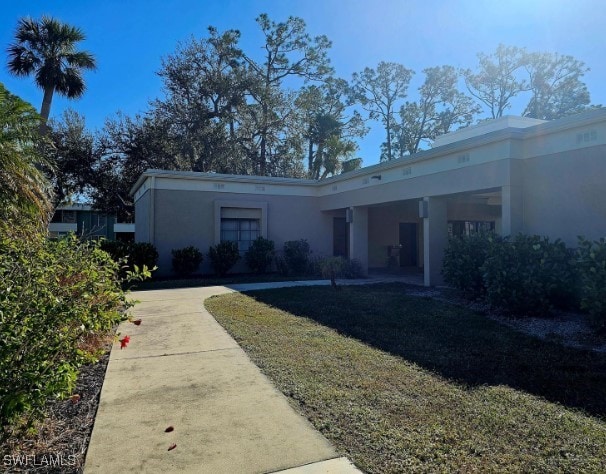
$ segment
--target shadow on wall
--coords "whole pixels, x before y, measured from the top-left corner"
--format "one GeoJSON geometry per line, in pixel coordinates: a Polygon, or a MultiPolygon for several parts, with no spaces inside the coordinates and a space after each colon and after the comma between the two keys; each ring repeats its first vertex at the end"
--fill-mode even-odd
{"type": "Polygon", "coordinates": [[[471,387],[482,385],[505,385],[571,407],[580,408],[595,416],[606,418],[606,355],[564,347],[516,332],[482,316],[454,306],[433,301],[429,304],[428,298],[406,297],[404,284],[373,285],[373,291],[358,287],[342,287],[342,291],[335,292],[326,287],[290,288],[248,293],[250,297],[298,316],[309,318],[342,334],[407,360],[450,380],[471,387]]]}

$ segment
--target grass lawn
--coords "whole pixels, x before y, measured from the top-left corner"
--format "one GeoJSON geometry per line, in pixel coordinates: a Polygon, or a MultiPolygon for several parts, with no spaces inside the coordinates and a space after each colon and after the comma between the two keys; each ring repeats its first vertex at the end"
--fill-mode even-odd
{"type": "Polygon", "coordinates": [[[316,427],[364,471],[380,473],[400,472],[606,472],[606,355],[570,349],[523,335],[473,312],[426,298],[407,296],[404,284],[342,287],[340,292],[327,287],[288,288],[219,296],[207,300],[206,305],[219,322],[230,332],[267,376],[316,427]]]}

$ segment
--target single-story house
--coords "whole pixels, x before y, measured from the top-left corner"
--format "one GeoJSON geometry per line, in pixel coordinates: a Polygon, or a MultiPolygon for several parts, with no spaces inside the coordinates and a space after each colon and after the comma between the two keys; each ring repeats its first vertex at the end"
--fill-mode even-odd
{"type": "Polygon", "coordinates": [[[533,119],[509,116],[487,121],[437,138],[432,148],[404,158],[378,164],[322,180],[313,180],[154,170],[144,172],[132,189],[136,205],[136,241],[152,242],[159,251],[159,273],[167,275],[171,270],[171,250],[193,245],[204,251],[223,240],[236,240],[242,253],[258,235],[273,240],[279,250],[285,241],[307,239],[315,255],[342,255],[360,260],[365,270],[384,268],[391,264],[422,270],[425,285],[440,284],[443,253],[450,235],[482,229],[492,229],[505,236],[521,232],[559,238],[574,247],[580,234],[592,240],[606,236],[606,109],[597,109],[580,114],[548,122],[533,119]]]}

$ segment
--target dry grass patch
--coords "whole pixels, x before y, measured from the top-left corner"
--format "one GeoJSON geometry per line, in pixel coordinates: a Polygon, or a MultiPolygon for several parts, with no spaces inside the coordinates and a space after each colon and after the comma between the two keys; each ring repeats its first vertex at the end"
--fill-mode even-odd
{"type": "Polygon", "coordinates": [[[339,293],[327,287],[289,288],[220,296],[209,299],[205,305],[290,400],[331,441],[365,471],[381,473],[415,471],[508,472],[595,472],[606,471],[606,355],[570,349],[523,335],[471,311],[425,298],[406,296],[404,285],[393,284],[343,288],[339,293]]]}

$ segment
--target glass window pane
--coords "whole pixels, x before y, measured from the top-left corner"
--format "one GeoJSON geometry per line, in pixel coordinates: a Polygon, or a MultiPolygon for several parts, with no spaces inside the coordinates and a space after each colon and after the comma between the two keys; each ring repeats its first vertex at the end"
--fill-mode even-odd
{"type": "Polygon", "coordinates": [[[240,239],[238,240],[245,241],[250,241],[251,239],[251,232],[249,231],[242,231],[240,234],[240,239]]]}
{"type": "Polygon", "coordinates": [[[76,223],[76,212],[74,211],[65,211],[64,209],[63,214],[63,222],[66,223],[76,223]]]}
{"type": "Polygon", "coordinates": [[[237,230],[238,226],[238,221],[234,219],[222,219],[221,222],[221,230],[237,230]]]}
{"type": "Polygon", "coordinates": [[[259,222],[259,220],[251,220],[250,223],[250,229],[258,231],[260,227],[259,222]]]}
{"type": "Polygon", "coordinates": [[[237,231],[222,231],[221,234],[221,240],[224,241],[237,241],[238,239],[238,235],[237,231]]]}

